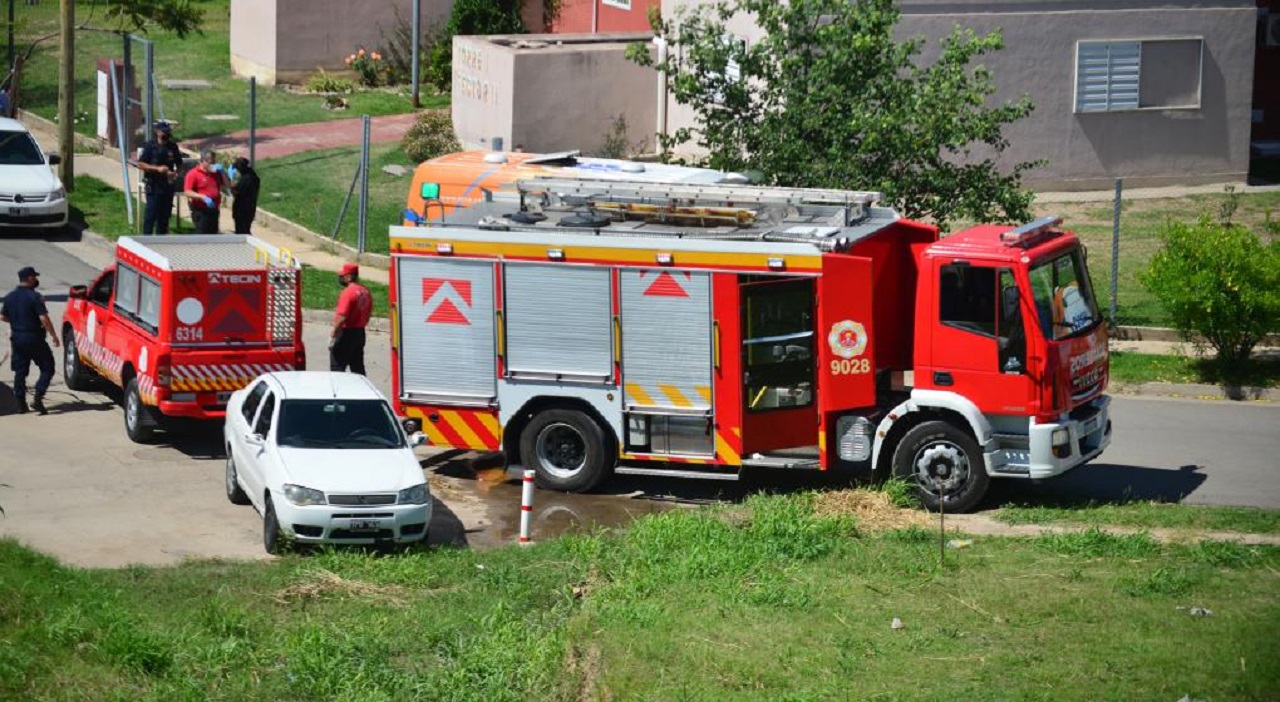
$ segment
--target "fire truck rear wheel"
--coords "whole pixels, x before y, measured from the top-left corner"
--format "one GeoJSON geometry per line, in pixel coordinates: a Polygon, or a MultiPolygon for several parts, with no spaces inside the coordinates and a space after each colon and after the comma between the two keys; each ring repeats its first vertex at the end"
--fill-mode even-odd
{"type": "Polygon", "coordinates": [[[69,328],[63,332],[64,366],[63,370],[65,382],[68,388],[74,391],[84,391],[90,389],[91,377],[91,370],[81,361],[76,344],[74,331],[69,328]]]}
{"type": "Polygon", "coordinates": [[[135,443],[147,443],[152,440],[157,424],[153,409],[142,402],[136,378],[130,378],[125,390],[124,403],[125,426],[128,437],[135,443]]]}
{"type": "Polygon", "coordinates": [[[594,420],[584,413],[576,410],[552,409],[541,412],[532,419],[521,434],[521,455],[525,464],[536,471],[537,484],[541,487],[569,492],[584,492],[590,490],[606,477],[613,465],[605,432],[594,420]]]}
{"type": "Polygon", "coordinates": [[[976,442],[969,433],[945,421],[926,421],[910,429],[898,444],[893,457],[893,476],[906,480],[914,486],[917,497],[928,510],[938,511],[941,506],[948,512],[963,513],[975,508],[987,491],[989,480],[982,453],[976,442]]]}

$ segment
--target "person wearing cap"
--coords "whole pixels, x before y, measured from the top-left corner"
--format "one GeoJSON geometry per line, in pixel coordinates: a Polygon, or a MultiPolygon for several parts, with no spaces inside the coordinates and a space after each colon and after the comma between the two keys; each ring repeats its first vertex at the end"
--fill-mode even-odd
{"type": "Polygon", "coordinates": [[[172,212],[177,176],[183,161],[179,147],[172,137],[172,128],[169,122],[161,120],[154,124],[154,140],[145,143],[138,158],[137,168],[143,173],[146,199],[143,221],[143,235],[168,233],[172,212]]]}
{"type": "Polygon", "coordinates": [[[366,328],[372,312],[372,298],[367,288],[357,282],[359,269],[356,263],[343,263],[338,279],[343,287],[337,304],[329,347],[330,351],[330,370],[336,372],[349,371],[365,376],[364,351],[366,336],[366,328]]]}
{"type": "Polygon", "coordinates": [[[192,220],[197,233],[206,234],[215,234],[219,232],[219,220],[222,191],[227,185],[222,165],[217,162],[216,153],[211,150],[206,150],[201,153],[199,164],[187,173],[184,180],[183,193],[189,200],[192,220]]]}
{"type": "Polygon", "coordinates": [[[0,321],[10,324],[11,355],[14,378],[13,389],[19,414],[29,410],[26,399],[26,378],[33,361],[40,371],[34,390],[32,405],[41,416],[47,413],[43,403],[44,397],[52,380],[55,366],[52,352],[45,338],[47,332],[53,340],[54,347],[60,345],[42,296],[35,291],[39,284],[38,274],[33,267],[27,266],[18,271],[19,285],[5,297],[0,305],[0,321]]]}

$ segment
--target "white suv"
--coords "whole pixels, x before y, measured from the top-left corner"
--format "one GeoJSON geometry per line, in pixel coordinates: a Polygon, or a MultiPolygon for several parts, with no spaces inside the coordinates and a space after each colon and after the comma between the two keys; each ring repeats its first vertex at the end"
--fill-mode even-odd
{"type": "Polygon", "coordinates": [[[421,437],[408,438],[384,396],[363,376],[347,373],[294,371],[264,374],[243,389],[233,393],[227,406],[224,428],[227,498],[234,504],[253,504],[262,516],[264,549],[275,554],[290,537],[300,543],[367,544],[416,542],[426,539],[432,511],[432,497],[411,445],[421,437]]]}
{"type": "Polygon", "coordinates": [[[64,185],[49,167],[60,162],[57,154],[45,154],[23,124],[11,118],[0,118],[0,226],[25,227],[62,227],[67,224],[69,209],[64,185]]]}

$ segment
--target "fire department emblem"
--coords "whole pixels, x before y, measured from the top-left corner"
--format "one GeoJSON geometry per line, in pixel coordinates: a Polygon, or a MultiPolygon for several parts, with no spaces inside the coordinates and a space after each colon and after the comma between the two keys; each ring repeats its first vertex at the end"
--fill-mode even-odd
{"type": "Polygon", "coordinates": [[[845,359],[851,359],[863,354],[866,349],[868,338],[865,328],[861,323],[850,320],[844,320],[834,324],[828,336],[828,342],[834,356],[845,359]]]}

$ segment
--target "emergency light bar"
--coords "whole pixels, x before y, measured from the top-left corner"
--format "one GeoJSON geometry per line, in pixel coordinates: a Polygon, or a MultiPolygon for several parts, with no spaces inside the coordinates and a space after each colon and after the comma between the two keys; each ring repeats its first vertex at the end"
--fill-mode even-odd
{"type": "Polygon", "coordinates": [[[1051,215],[1038,219],[1006,232],[1001,235],[1001,241],[1007,246],[1013,246],[1028,248],[1055,233],[1055,229],[1063,222],[1062,216],[1051,215]]]}

